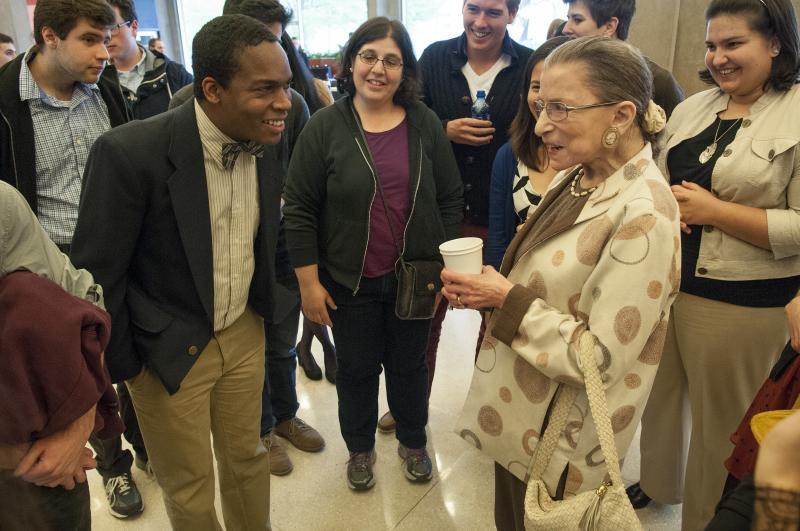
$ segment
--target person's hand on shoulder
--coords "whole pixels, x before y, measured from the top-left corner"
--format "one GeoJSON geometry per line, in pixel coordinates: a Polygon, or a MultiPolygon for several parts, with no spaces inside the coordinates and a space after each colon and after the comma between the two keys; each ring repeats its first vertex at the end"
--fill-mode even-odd
{"type": "Polygon", "coordinates": [[[762,442],[757,459],[754,480],[756,491],[755,498],[753,531],[770,531],[776,529],[800,529],[800,513],[797,509],[800,505],[800,452],[796,451],[800,444],[800,411],[798,411],[777,424],[766,436],[762,442]]]}

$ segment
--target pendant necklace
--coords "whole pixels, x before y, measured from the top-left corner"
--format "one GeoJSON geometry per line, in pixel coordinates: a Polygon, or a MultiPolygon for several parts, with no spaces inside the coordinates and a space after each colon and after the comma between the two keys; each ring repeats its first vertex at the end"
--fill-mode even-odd
{"type": "Polygon", "coordinates": [[[742,118],[738,119],[720,135],[718,137],[719,130],[723,120],[719,118],[719,123],[715,133],[713,142],[704,149],[699,156],[698,159],[701,164],[705,164],[713,157],[717,150],[718,146],[718,142],[742,120],[742,118]]]}

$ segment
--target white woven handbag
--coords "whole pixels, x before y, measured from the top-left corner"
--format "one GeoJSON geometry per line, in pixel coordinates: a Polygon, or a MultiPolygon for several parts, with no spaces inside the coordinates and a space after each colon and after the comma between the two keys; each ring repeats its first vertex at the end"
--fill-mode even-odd
{"type": "Polygon", "coordinates": [[[598,486],[597,490],[584,492],[566,500],[556,501],[551,498],[542,477],[556,448],[558,439],[565,427],[569,410],[579,391],[575,387],[565,386],[554,405],[549,423],[537,447],[530,471],[530,476],[525,499],[525,527],[527,531],[641,531],[642,527],[628,498],[621,477],[618,457],[604,391],[594,355],[594,339],[591,333],[585,331],[581,336],[579,346],[579,364],[583,372],[592,416],[597,429],[602,451],[611,481],[598,486]]]}

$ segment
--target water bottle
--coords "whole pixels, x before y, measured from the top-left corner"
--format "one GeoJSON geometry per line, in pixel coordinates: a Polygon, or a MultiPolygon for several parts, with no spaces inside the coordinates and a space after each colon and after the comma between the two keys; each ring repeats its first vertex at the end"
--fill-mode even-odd
{"type": "Polygon", "coordinates": [[[478,90],[477,92],[476,99],[471,109],[472,118],[482,120],[490,121],[490,112],[489,105],[486,101],[485,97],[486,97],[484,90],[478,90]]]}

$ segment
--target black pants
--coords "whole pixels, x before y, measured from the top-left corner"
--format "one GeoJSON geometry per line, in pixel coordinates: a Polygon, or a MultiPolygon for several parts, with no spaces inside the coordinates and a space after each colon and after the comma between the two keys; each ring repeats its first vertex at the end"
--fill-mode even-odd
{"type": "Polygon", "coordinates": [[[431,320],[399,320],[394,312],[397,289],[397,280],[393,272],[378,278],[362,278],[357,294],[332,280],[326,272],[321,270],[320,279],[339,309],[330,311],[338,364],[336,382],[339,405],[340,429],[350,452],[366,452],[374,447],[378,415],[379,378],[382,368],[386,371],[387,396],[389,407],[397,423],[396,437],[404,446],[415,449],[424,447],[427,443],[425,429],[428,416],[428,386],[425,352],[431,320]]]}
{"type": "Polygon", "coordinates": [[[267,435],[275,425],[295,417],[299,406],[296,390],[296,351],[295,346],[299,326],[300,306],[299,302],[280,323],[273,324],[265,321],[265,332],[266,346],[265,361],[266,367],[264,388],[262,396],[261,436],[267,435]]]}
{"type": "MultiPolygon", "coordinates": [[[[89,439],[90,444],[96,455],[97,469],[98,473],[105,479],[117,476],[130,471],[133,461],[133,457],[130,451],[122,449],[122,440],[120,436],[109,439],[102,440],[92,434],[89,439]]],[[[125,383],[117,384],[117,392],[120,403],[120,413],[125,426],[124,436],[132,446],[137,455],[147,460],[147,453],[131,399],[125,383]]]]}
{"type": "Polygon", "coordinates": [[[752,476],[745,477],[740,483],[729,474],[723,494],[713,517],[706,527],[706,531],[750,531],[754,514],[755,490],[752,476]]]}
{"type": "Polygon", "coordinates": [[[88,482],[78,484],[71,490],[67,490],[62,487],[40,487],[14,477],[10,471],[2,471],[0,475],[0,528],[4,531],[75,531],[91,531],[91,517],[88,482]]]}

